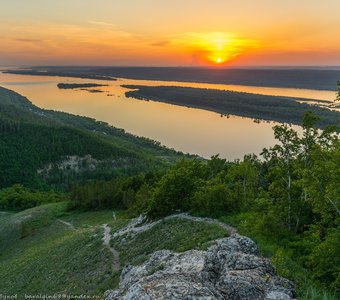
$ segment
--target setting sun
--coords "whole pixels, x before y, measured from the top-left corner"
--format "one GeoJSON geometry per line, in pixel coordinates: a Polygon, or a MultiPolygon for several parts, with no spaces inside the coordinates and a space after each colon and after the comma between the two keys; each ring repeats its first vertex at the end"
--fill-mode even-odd
{"type": "Polygon", "coordinates": [[[171,43],[179,49],[181,48],[186,50],[198,63],[209,64],[221,64],[230,62],[243,55],[261,47],[261,43],[259,41],[242,37],[232,33],[224,32],[189,32],[189,33],[177,35],[171,43]]]}

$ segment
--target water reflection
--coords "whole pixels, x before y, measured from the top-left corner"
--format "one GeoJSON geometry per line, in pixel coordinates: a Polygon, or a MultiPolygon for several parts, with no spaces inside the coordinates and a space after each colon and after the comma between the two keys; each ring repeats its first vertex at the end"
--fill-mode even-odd
{"type": "MultiPolygon", "coordinates": [[[[169,147],[185,152],[194,153],[206,157],[219,153],[223,157],[230,159],[241,158],[244,154],[261,152],[262,148],[273,145],[274,141],[272,130],[273,123],[263,123],[257,124],[251,119],[232,116],[222,117],[216,113],[202,110],[171,105],[158,102],[136,100],[125,97],[126,88],[121,88],[121,84],[170,85],[225,89],[235,89],[242,86],[232,86],[206,84],[175,82],[164,82],[121,79],[117,81],[110,82],[97,80],[60,77],[19,75],[11,74],[0,74],[0,85],[12,89],[28,98],[36,105],[43,108],[59,110],[79,115],[89,116],[109,123],[116,127],[123,128],[128,132],[156,140],[169,147]],[[101,87],[102,93],[91,93],[85,90],[62,90],[57,88],[57,83],[68,82],[76,83],[93,82],[107,84],[110,86],[101,87]]],[[[254,87],[242,87],[241,91],[261,93],[254,87]]],[[[273,89],[278,92],[280,90],[284,93],[292,89],[273,89]]],[[[328,93],[324,91],[315,91],[322,93],[328,93]]],[[[270,90],[265,88],[259,88],[263,90],[270,90]]]]}

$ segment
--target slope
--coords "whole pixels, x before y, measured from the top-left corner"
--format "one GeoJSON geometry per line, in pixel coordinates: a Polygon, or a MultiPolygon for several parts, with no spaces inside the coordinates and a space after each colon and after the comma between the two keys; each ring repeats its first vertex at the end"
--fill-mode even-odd
{"type": "Polygon", "coordinates": [[[35,187],[42,187],[53,184],[58,187],[64,187],[76,180],[94,178],[106,179],[124,175],[129,175],[165,166],[170,162],[181,156],[176,152],[163,147],[157,142],[144,138],[137,137],[127,133],[121,129],[115,128],[105,123],[90,118],[72,115],[66,113],[41,109],[32,104],[28,99],[12,91],[0,87],[0,188],[19,183],[35,187]]]}

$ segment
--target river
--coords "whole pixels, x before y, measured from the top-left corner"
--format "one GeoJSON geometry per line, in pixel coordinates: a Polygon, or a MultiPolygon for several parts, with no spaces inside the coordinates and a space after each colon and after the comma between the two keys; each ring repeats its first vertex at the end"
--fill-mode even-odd
{"type": "Polygon", "coordinates": [[[141,85],[163,85],[222,89],[270,95],[275,95],[328,100],[334,99],[334,91],[326,91],[279,88],[272,88],[245,86],[213,84],[119,79],[115,81],[108,81],[63,77],[39,76],[8,74],[0,73],[0,86],[13,90],[25,96],[41,108],[57,110],[90,117],[107,122],[113,126],[125,129],[129,133],[154,139],[166,146],[186,153],[197,154],[206,158],[219,153],[221,157],[231,160],[242,158],[244,154],[252,153],[259,154],[264,147],[272,146],[275,142],[272,130],[275,122],[266,122],[256,123],[251,119],[234,116],[222,117],[216,113],[198,109],[176,106],[158,102],[136,100],[124,96],[127,89],[120,87],[124,84],[141,85]],[[110,85],[99,88],[104,92],[98,93],[92,93],[86,90],[63,90],[58,88],[57,84],[62,82],[69,83],[100,83],[110,85]]]}

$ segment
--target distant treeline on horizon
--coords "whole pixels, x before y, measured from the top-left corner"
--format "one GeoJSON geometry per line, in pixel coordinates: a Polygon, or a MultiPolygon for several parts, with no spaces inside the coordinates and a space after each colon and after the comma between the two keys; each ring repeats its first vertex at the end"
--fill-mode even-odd
{"type": "Polygon", "coordinates": [[[320,67],[316,68],[310,67],[284,67],[242,68],[232,68],[228,69],[224,68],[182,67],[106,67],[95,66],[93,67],[72,66],[43,66],[24,69],[8,70],[9,73],[19,74],[63,76],[69,76],[85,78],[102,79],[107,79],[111,80],[116,77],[131,79],[175,81],[200,82],[204,83],[229,84],[272,87],[295,88],[323,90],[336,90],[336,84],[340,79],[340,67],[320,67]]]}

